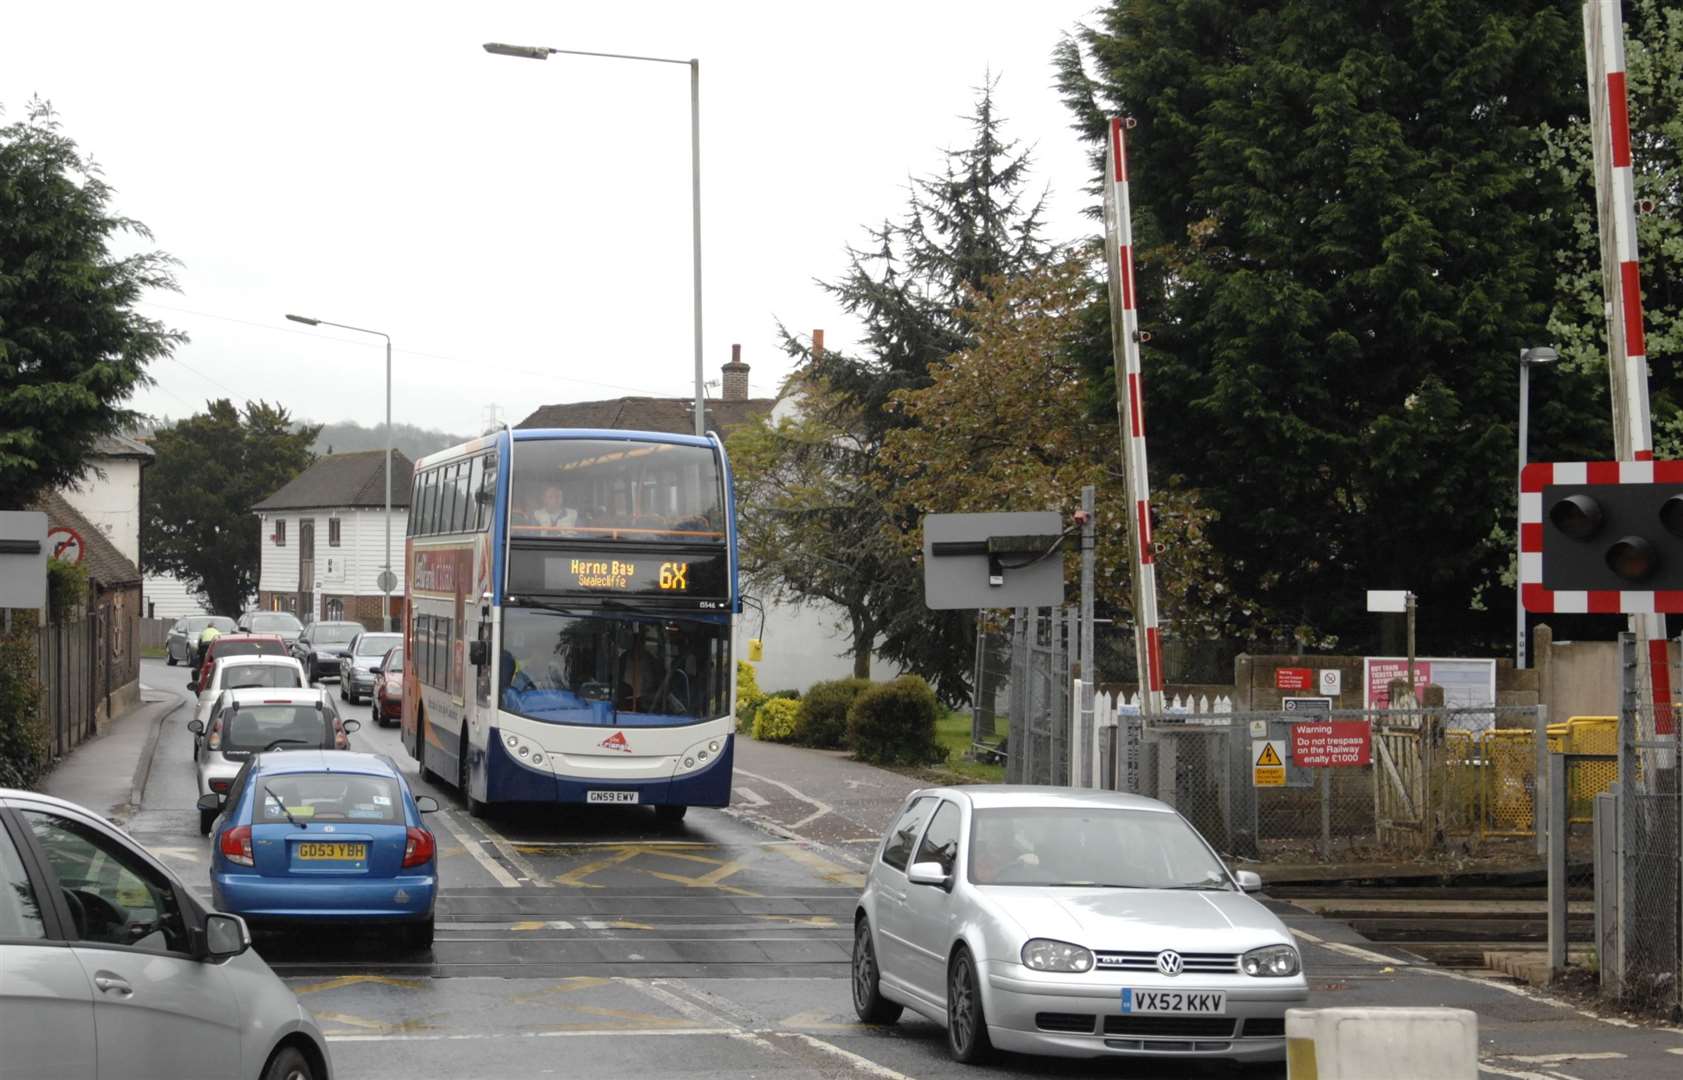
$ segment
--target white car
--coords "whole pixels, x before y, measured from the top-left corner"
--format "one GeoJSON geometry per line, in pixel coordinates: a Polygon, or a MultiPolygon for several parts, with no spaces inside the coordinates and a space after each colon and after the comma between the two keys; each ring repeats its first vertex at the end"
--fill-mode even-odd
{"type": "Polygon", "coordinates": [[[72,803],[25,791],[0,789],[0,1069],[6,1077],[50,1077],[54,1080],[167,1080],[190,1077],[256,1080],[329,1080],[331,1068],[326,1042],[315,1021],[288,988],[250,948],[250,933],[239,916],[206,911],[169,869],[106,820],[72,803]]]}
{"type": "MultiPolygon", "coordinates": [[[[325,688],[276,689],[253,688],[224,691],[213,705],[206,723],[196,719],[188,725],[200,741],[195,754],[199,794],[227,794],[240,770],[254,754],[274,750],[303,749],[350,750],[349,735],[360,729],[360,720],[342,718],[325,688]]],[[[208,836],[218,812],[200,808],[200,832],[208,836]]]]}
{"type": "MultiPolygon", "coordinates": [[[[208,727],[212,708],[225,690],[252,688],[292,689],[305,687],[302,664],[290,656],[234,654],[214,661],[208,685],[200,689],[194,718],[202,728],[208,727]]],[[[197,759],[201,735],[195,734],[192,756],[197,759]]]]}
{"type": "Polygon", "coordinates": [[[947,1027],[949,1052],[962,1063],[984,1062],[995,1049],[1069,1057],[1164,1055],[1268,1062],[1284,1059],[1284,1011],[1306,1003],[1308,991],[1294,939],[1283,923],[1250,895],[1262,885],[1253,873],[1232,874],[1190,823],[1157,800],[1115,793],[1032,787],[967,786],[914,792],[876,853],[856,912],[852,986],[855,1010],[866,1023],[893,1023],[906,1006],[947,1027]]]}

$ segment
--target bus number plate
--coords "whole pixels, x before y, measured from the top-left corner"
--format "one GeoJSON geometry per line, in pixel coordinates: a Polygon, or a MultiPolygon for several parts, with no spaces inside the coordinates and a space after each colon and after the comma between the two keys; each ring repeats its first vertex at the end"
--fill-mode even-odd
{"type": "Polygon", "coordinates": [[[586,803],[631,804],[639,803],[639,793],[635,791],[618,791],[588,790],[586,803]]]}

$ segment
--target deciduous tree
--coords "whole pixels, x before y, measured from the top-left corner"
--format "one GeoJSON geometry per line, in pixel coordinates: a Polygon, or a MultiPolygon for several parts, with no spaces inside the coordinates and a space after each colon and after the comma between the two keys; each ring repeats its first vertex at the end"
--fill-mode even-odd
{"type": "Polygon", "coordinates": [[[313,462],[311,447],[319,432],[316,426],[297,427],[284,408],[261,401],[246,403],[242,411],[226,398],[207,403],[207,410],[157,431],[153,443],[157,458],[146,474],[142,525],[146,570],[174,573],[216,613],[233,616],[256,594],[259,565],[259,526],[251,507],[286,483],[313,462]]]}

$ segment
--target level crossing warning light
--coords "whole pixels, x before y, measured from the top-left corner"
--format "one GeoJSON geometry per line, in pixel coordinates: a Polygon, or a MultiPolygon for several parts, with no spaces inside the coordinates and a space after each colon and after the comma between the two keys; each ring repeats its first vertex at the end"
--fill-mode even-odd
{"type": "Polygon", "coordinates": [[[1683,462],[1657,461],[1534,463],[1522,470],[1519,501],[1520,551],[1519,579],[1524,607],[1532,612],[1628,614],[1683,612],[1683,462]]]}

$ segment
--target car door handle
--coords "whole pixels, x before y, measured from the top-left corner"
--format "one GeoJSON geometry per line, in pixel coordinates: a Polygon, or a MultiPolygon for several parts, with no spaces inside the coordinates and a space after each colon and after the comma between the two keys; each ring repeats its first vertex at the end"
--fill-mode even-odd
{"type": "Polygon", "coordinates": [[[131,985],[124,979],[108,972],[97,972],[93,980],[96,986],[101,992],[122,997],[132,996],[133,991],[131,985]]]}

